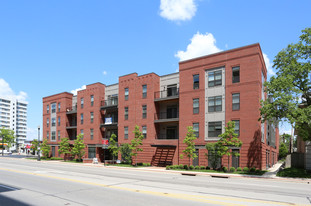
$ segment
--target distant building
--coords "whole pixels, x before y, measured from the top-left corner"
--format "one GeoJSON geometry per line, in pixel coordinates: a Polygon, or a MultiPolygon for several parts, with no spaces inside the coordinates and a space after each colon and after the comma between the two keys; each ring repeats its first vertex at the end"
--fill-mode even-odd
{"type": "MultiPolygon", "coordinates": [[[[68,137],[72,145],[78,133],[84,134],[84,141],[86,145],[84,161],[91,161],[95,156],[99,161],[112,160],[112,155],[104,145],[112,134],[116,134],[119,145],[130,142],[134,137],[133,130],[137,124],[144,135],[143,146],[143,151],[138,153],[137,162],[150,163],[155,166],[163,166],[173,164],[189,164],[189,158],[179,158],[186,146],[183,142],[187,132],[187,126],[193,126],[194,132],[197,137],[195,144],[197,157],[192,161],[192,165],[201,165],[206,166],[211,164],[205,154],[209,152],[204,148],[207,143],[219,141],[218,135],[222,133],[228,121],[235,121],[235,130],[243,144],[241,148],[230,148],[240,153],[239,157],[229,157],[230,167],[255,167],[261,169],[269,168],[277,162],[279,140],[277,124],[259,122],[260,112],[260,100],[266,98],[263,85],[267,77],[267,71],[259,43],[242,47],[188,60],[179,63],[179,72],[162,76],[152,73],[139,76],[135,73],[120,76],[117,84],[109,85],[98,83],[87,85],[85,90],[78,91],[76,96],[66,92],[49,96],[43,98],[43,139],[47,139],[52,149],[51,156],[61,156],[58,151],[61,138],[68,137]]],[[[228,158],[226,155],[222,160],[222,165],[228,166],[228,158]]]]}
{"type": "Polygon", "coordinates": [[[13,150],[20,151],[20,149],[24,147],[24,143],[26,138],[27,130],[27,103],[25,102],[10,98],[6,98],[0,97],[0,127],[1,127],[13,130],[15,133],[16,138],[15,142],[10,149],[11,151],[13,150]]]}

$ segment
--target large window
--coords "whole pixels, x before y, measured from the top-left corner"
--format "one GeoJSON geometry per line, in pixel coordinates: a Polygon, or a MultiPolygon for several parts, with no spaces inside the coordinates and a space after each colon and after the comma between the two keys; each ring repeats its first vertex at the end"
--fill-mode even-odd
{"type": "Polygon", "coordinates": [[[61,107],[61,103],[58,103],[58,112],[60,112],[61,107]]]}
{"type": "Polygon", "coordinates": [[[222,122],[220,121],[216,122],[209,122],[208,125],[208,136],[211,137],[218,137],[218,134],[219,136],[222,132],[222,122]]]}
{"type": "Polygon", "coordinates": [[[47,131],[46,138],[47,136],[47,140],[49,140],[49,131],[47,131]]]}
{"type": "Polygon", "coordinates": [[[61,138],[60,131],[58,129],[58,140],[62,139],[61,138]]]}
{"type": "Polygon", "coordinates": [[[222,111],[222,96],[215,96],[213,97],[209,97],[208,100],[208,112],[213,112],[222,111]]]}
{"type": "Polygon", "coordinates": [[[147,135],[147,126],[142,126],[142,133],[145,139],[146,139],[147,135]]]}
{"type": "Polygon", "coordinates": [[[82,112],[80,115],[80,122],[82,125],[84,121],[84,117],[82,112]]]}
{"type": "Polygon", "coordinates": [[[47,123],[47,127],[49,127],[49,118],[47,118],[46,125],[47,123]]]}
{"type": "Polygon", "coordinates": [[[193,99],[193,114],[198,114],[199,112],[199,98],[195,98],[197,99],[193,99]]]}
{"type": "Polygon", "coordinates": [[[91,95],[91,106],[95,105],[94,104],[94,95],[91,95]]]}
{"type": "Polygon", "coordinates": [[[81,100],[81,110],[84,106],[84,98],[79,99],[81,100]]]}
{"type": "Polygon", "coordinates": [[[52,103],[51,105],[52,113],[55,113],[56,111],[56,103],[52,103]]]}
{"type": "Polygon", "coordinates": [[[193,89],[199,89],[199,74],[195,74],[197,75],[193,75],[193,89]]]}
{"type": "Polygon", "coordinates": [[[143,119],[147,118],[147,105],[143,105],[142,108],[142,117],[143,119]]]}
{"type": "Polygon", "coordinates": [[[90,118],[92,124],[94,120],[94,112],[90,112],[90,118]]]}
{"type": "Polygon", "coordinates": [[[212,87],[220,85],[222,85],[222,72],[221,70],[217,70],[219,71],[208,72],[208,87],[212,87]]]}
{"type": "Polygon", "coordinates": [[[129,88],[125,88],[125,100],[128,100],[129,96],[129,88]]]}
{"type": "Polygon", "coordinates": [[[94,130],[92,129],[90,129],[90,139],[93,140],[94,134],[94,130]]]}
{"type": "Polygon", "coordinates": [[[193,123],[193,128],[194,134],[198,139],[199,137],[199,123],[193,123]]]}
{"type": "Polygon", "coordinates": [[[125,127],[124,128],[124,139],[128,139],[128,126],[127,126],[125,127]]]}
{"type": "Polygon", "coordinates": [[[238,120],[233,120],[234,123],[235,121],[235,125],[234,132],[239,135],[237,136],[240,136],[240,121],[238,120]]]}
{"type": "Polygon", "coordinates": [[[240,93],[235,93],[233,94],[232,95],[232,110],[240,110],[240,93]]]}
{"type": "Polygon", "coordinates": [[[49,105],[47,105],[47,113],[49,113],[49,105]]]}
{"type": "Polygon", "coordinates": [[[142,88],[142,98],[146,98],[147,96],[147,85],[143,85],[142,88]]]}
{"type": "Polygon", "coordinates": [[[58,126],[60,126],[61,122],[61,118],[62,117],[58,116],[58,126]]]}
{"type": "Polygon", "coordinates": [[[130,108],[126,107],[124,109],[124,119],[127,120],[128,120],[128,113],[129,109],[130,108]]]}
{"type": "Polygon", "coordinates": [[[88,158],[92,158],[90,159],[95,158],[96,158],[96,147],[88,147],[88,158]]]}
{"type": "Polygon", "coordinates": [[[56,135],[55,137],[56,133],[55,135],[56,132],[54,131],[50,132],[52,133],[51,137],[51,141],[56,141],[56,135]]]}
{"type": "Polygon", "coordinates": [[[233,67],[232,70],[232,83],[236,83],[240,82],[240,68],[238,65],[237,67],[233,67]]]}

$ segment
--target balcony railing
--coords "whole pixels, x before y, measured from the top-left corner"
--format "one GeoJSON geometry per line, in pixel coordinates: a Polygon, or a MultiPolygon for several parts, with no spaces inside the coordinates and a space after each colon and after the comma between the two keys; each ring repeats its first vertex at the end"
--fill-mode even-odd
{"type": "Polygon", "coordinates": [[[66,125],[66,127],[77,127],[77,123],[75,122],[69,122],[71,123],[67,122],[66,125]]]}
{"type": "Polygon", "coordinates": [[[67,107],[66,109],[66,112],[69,113],[76,113],[77,111],[77,105],[71,107],[67,107]]]}
{"type": "Polygon", "coordinates": [[[177,88],[169,88],[169,89],[161,91],[156,92],[154,93],[154,97],[155,99],[170,98],[177,98],[179,95],[179,89],[177,88]]]}
{"type": "Polygon", "coordinates": [[[101,101],[101,106],[104,107],[117,106],[118,104],[118,98],[111,98],[113,99],[109,99],[107,100],[101,101]]]}
{"type": "Polygon", "coordinates": [[[154,115],[155,120],[171,119],[174,119],[179,118],[179,113],[177,112],[168,112],[170,113],[165,112],[161,112],[159,113],[155,113],[155,117],[154,115]]]}
{"type": "Polygon", "coordinates": [[[104,118],[106,119],[101,119],[101,120],[100,124],[103,125],[107,125],[107,126],[111,125],[115,125],[118,124],[118,119],[116,118],[104,118]]]}
{"type": "Polygon", "coordinates": [[[174,134],[171,135],[167,134],[157,134],[155,135],[155,139],[164,140],[165,140],[179,139],[179,138],[177,134],[177,132],[176,130],[176,134],[172,135],[174,134]]]}

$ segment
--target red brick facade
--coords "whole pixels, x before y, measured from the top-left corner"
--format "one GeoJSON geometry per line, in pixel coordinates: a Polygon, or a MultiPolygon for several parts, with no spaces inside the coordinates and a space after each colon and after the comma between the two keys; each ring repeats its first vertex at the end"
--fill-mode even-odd
{"type": "MultiPolygon", "coordinates": [[[[119,77],[118,88],[118,101],[114,111],[117,116],[117,124],[115,124],[119,144],[129,143],[134,136],[133,132],[135,125],[146,127],[147,134],[143,142],[143,151],[138,154],[138,162],[150,163],[154,165],[171,164],[189,164],[189,159],[179,157],[185,147],[183,141],[187,132],[187,126],[192,126],[194,122],[199,124],[199,136],[196,142],[198,157],[193,163],[206,166],[207,162],[205,145],[210,142],[206,137],[207,122],[206,117],[209,109],[205,107],[207,99],[206,95],[207,73],[214,68],[224,68],[224,83],[220,86],[225,90],[223,107],[225,111],[224,121],[240,120],[240,138],[243,144],[240,150],[239,167],[249,166],[263,169],[276,163],[278,152],[278,129],[275,130],[275,141],[271,146],[267,139],[267,132],[264,132],[264,139],[262,139],[261,124],[258,120],[259,116],[260,101],[262,97],[262,73],[266,80],[267,72],[259,44],[247,46],[181,62],[179,66],[179,74],[171,74],[178,76],[177,89],[172,87],[171,83],[163,83],[164,76],[159,76],[154,73],[147,74],[139,76],[135,73],[119,77]],[[232,96],[235,92],[240,94],[240,110],[232,111],[232,96]],[[237,66],[240,68],[240,81],[232,84],[232,68],[237,66]],[[198,114],[193,114],[193,99],[199,99],[199,110],[198,114]],[[193,75],[199,75],[199,88],[193,88],[193,75]],[[124,137],[124,127],[128,127],[128,138],[124,137]],[[143,117],[143,107],[146,108],[146,117],[143,117]],[[125,97],[125,90],[129,91],[127,101],[125,97]],[[125,108],[128,112],[128,118],[125,120],[125,108]],[[148,91],[143,95],[143,86],[148,91]],[[160,96],[164,91],[166,96],[160,96]]],[[[109,109],[103,106],[106,88],[110,87],[100,83],[96,83],[87,86],[85,90],[79,91],[76,98],[71,93],[63,93],[43,98],[43,135],[46,139],[51,126],[47,127],[46,119],[49,118],[51,124],[51,104],[61,102],[61,110],[56,112],[56,116],[61,118],[61,124],[56,126],[56,132],[60,131],[61,137],[69,137],[76,133],[78,134],[83,130],[86,147],[85,161],[89,161],[88,147],[96,147],[96,157],[101,161],[109,158],[109,151],[101,148],[102,140],[113,126],[105,124],[105,118],[109,116],[109,109]],[[71,104],[74,97],[78,108],[73,112],[67,109],[76,106],[71,104]],[[70,122],[76,116],[76,127],[71,127],[70,122]],[[93,139],[89,138],[91,129],[93,129],[93,139]],[[91,106],[91,96],[95,97],[94,102],[91,106]],[[47,105],[50,105],[50,113],[46,111],[47,105]],[[95,117],[91,123],[91,111],[95,117]],[[83,98],[83,108],[81,108],[81,98],[83,98]],[[83,114],[83,124],[81,124],[81,114],[83,114]]],[[[49,139],[49,144],[56,147],[53,155],[58,156],[58,150],[59,140],[51,141],[51,133],[49,139]]],[[[228,159],[224,157],[222,161],[224,166],[227,166],[228,159]]],[[[269,127],[265,123],[265,131],[269,127]]]]}

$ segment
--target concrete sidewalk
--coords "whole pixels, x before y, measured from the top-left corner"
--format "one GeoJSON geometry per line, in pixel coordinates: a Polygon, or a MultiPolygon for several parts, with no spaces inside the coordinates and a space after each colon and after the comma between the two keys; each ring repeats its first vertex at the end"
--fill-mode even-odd
{"type": "Polygon", "coordinates": [[[279,163],[276,164],[272,167],[268,169],[268,173],[267,171],[266,173],[261,176],[263,177],[268,177],[272,178],[276,177],[276,175],[280,169],[281,167],[284,163],[277,162],[279,163]]]}

